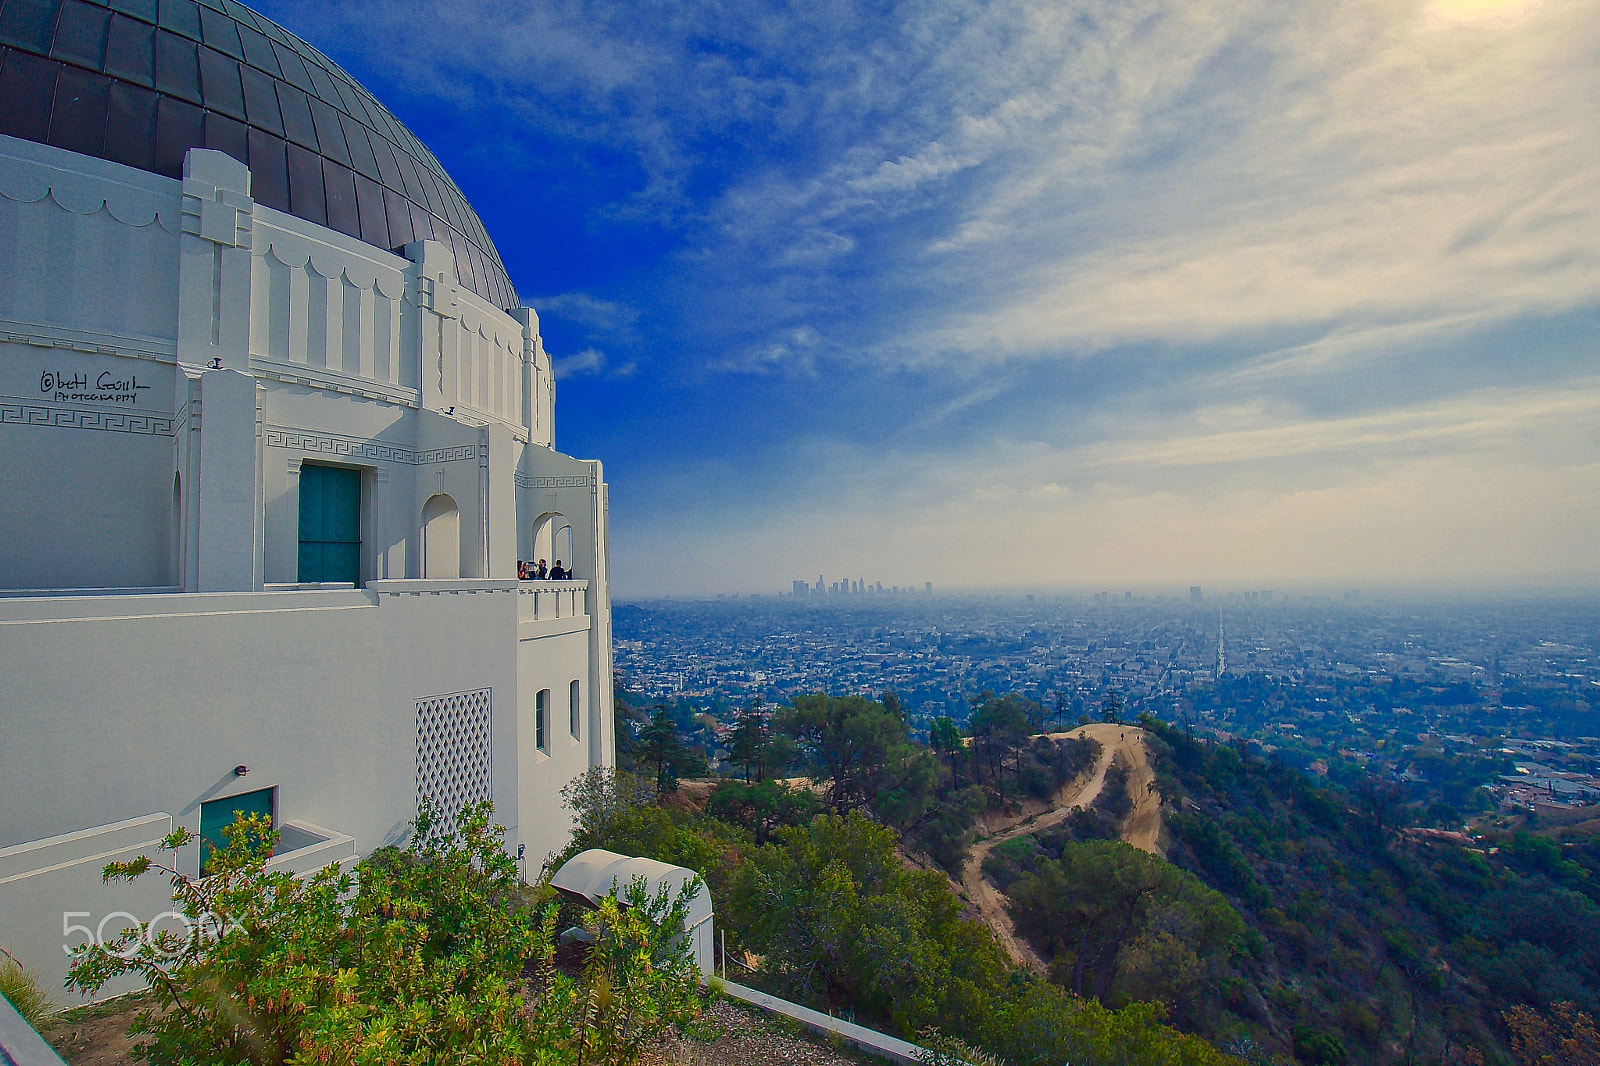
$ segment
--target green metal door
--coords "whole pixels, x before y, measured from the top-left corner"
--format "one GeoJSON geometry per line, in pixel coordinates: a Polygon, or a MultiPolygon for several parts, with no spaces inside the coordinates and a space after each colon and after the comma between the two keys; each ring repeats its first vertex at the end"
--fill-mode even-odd
{"type": "Polygon", "coordinates": [[[257,814],[273,820],[273,789],[268,788],[219,800],[204,802],[201,809],[200,839],[202,876],[206,875],[212,850],[226,848],[228,842],[223,830],[241,815],[257,814]]]}
{"type": "Polygon", "coordinates": [[[347,582],[359,584],[360,545],[360,476],[358,470],[305,464],[300,472],[298,580],[302,582],[347,582]]]}

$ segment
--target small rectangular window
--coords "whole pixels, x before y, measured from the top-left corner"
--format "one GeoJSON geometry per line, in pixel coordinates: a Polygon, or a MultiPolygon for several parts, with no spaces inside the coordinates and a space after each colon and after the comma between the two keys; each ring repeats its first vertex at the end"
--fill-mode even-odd
{"type": "Polygon", "coordinates": [[[580,735],[581,709],[581,689],[579,680],[571,680],[569,687],[569,727],[570,735],[576,740],[580,735]]]}
{"type": "Polygon", "coordinates": [[[544,689],[538,692],[536,696],[536,710],[535,733],[536,747],[548,754],[549,750],[548,737],[548,724],[550,697],[550,690],[544,689]]]}
{"type": "Polygon", "coordinates": [[[228,846],[228,838],[224,830],[243,815],[259,815],[275,826],[275,788],[269,788],[202,803],[200,826],[200,876],[208,875],[211,856],[214,851],[225,850],[228,846]]]}

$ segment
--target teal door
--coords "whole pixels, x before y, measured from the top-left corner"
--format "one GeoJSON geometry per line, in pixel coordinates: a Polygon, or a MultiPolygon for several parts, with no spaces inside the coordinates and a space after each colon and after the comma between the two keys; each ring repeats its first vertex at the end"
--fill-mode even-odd
{"type": "Polygon", "coordinates": [[[300,472],[298,580],[302,582],[347,582],[359,584],[360,545],[360,476],[358,470],[305,464],[300,472]]]}
{"type": "Polygon", "coordinates": [[[269,788],[220,800],[204,802],[201,809],[200,840],[202,877],[207,874],[212,851],[227,848],[228,842],[223,830],[241,815],[257,814],[273,820],[273,789],[269,788]]]}

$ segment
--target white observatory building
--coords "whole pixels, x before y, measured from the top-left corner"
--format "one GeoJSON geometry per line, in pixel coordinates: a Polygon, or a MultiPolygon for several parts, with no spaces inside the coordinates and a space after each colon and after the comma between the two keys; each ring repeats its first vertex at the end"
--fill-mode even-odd
{"type": "Polygon", "coordinates": [[[103,864],[142,853],[180,824],[206,837],[179,858],[195,874],[210,840],[237,809],[269,813],[283,836],[273,864],[304,871],[399,840],[423,799],[447,809],[490,798],[531,879],[570,832],[558,791],[578,773],[614,761],[606,487],[600,465],[554,449],[554,387],[535,312],[522,307],[482,222],[431,153],[368,93],[314,48],[232,0],[10,0],[0,7],[0,943],[58,987],[67,948],[169,909],[164,882],[102,886],[103,864]],[[542,559],[571,569],[564,580],[519,580],[519,563],[542,559]]]}

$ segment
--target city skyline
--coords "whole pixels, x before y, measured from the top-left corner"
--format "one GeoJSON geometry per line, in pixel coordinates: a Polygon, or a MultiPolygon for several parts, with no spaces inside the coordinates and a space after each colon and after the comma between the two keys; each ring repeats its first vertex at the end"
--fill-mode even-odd
{"type": "Polygon", "coordinates": [[[786,9],[697,3],[660,10],[631,6],[421,4],[399,19],[389,6],[277,0],[264,5],[389,100],[477,205],[523,299],[540,311],[576,453],[604,459],[613,485],[614,573],[619,596],[756,591],[835,566],[943,588],[1004,585],[1594,582],[1600,571],[1590,540],[1600,521],[1600,258],[1586,234],[1600,230],[1600,24],[1593,2],[1450,0],[1319,5],[1005,2],[786,9]]]}

